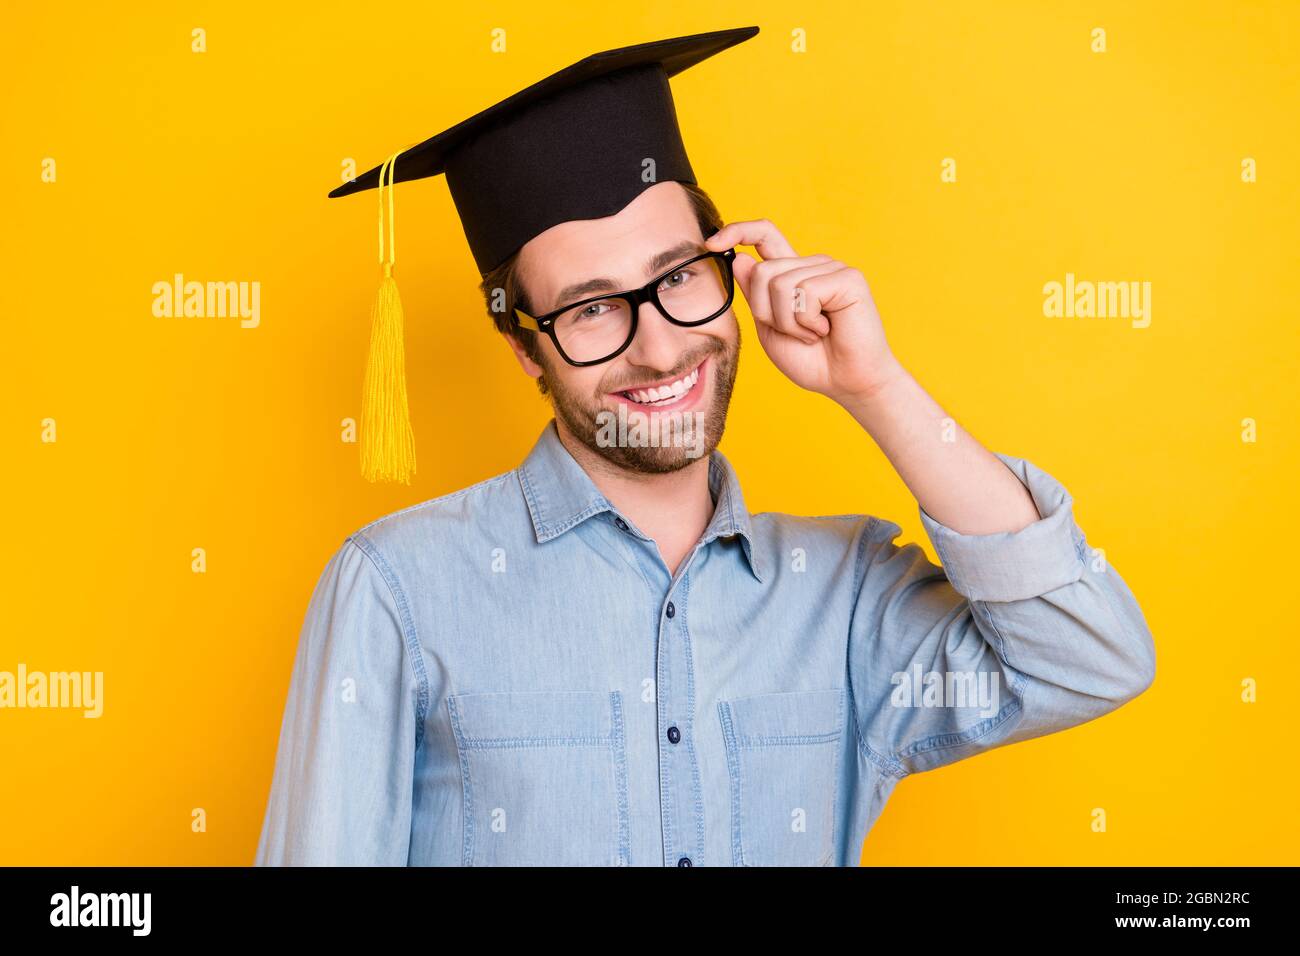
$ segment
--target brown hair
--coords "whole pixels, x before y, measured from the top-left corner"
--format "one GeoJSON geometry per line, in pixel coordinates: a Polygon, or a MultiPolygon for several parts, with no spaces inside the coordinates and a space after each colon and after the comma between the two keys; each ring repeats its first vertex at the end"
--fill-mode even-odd
{"type": "MultiPolygon", "coordinates": [[[[541,365],[537,336],[541,333],[519,327],[513,310],[517,306],[527,312],[532,312],[523,289],[518,267],[519,252],[515,252],[503,263],[482,277],[480,289],[484,296],[488,312],[499,332],[512,335],[517,339],[529,358],[541,365]]],[[[703,236],[708,237],[723,227],[724,221],[712,200],[705,191],[694,183],[679,183],[686,192],[703,236]]],[[[545,375],[537,379],[539,391],[546,395],[545,375]]]]}

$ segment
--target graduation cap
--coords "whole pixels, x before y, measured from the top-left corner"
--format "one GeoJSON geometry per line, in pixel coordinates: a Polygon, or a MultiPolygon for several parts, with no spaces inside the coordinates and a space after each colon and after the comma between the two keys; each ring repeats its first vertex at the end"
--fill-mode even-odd
{"type": "Polygon", "coordinates": [[[593,54],[420,143],[394,153],[383,163],[328,193],[333,199],[378,187],[380,260],[385,274],[372,312],[372,332],[362,404],[361,467],[366,479],[408,481],[416,466],[405,387],[401,305],[393,276],[393,184],[444,174],[468,243],[481,277],[504,262],[529,240],[561,222],[613,216],[649,187],[660,181],[696,182],[680,133],[669,78],[760,32],[752,26],[643,43],[593,54]]]}

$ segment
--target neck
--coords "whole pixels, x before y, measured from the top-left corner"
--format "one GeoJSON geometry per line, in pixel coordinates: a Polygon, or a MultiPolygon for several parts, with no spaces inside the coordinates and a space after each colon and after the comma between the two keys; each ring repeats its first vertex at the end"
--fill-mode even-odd
{"type": "Polygon", "coordinates": [[[709,456],[703,456],[679,470],[662,474],[635,472],[622,468],[593,452],[575,437],[557,416],[556,423],[557,433],[562,443],[605,497],[642,532],[654,540],[669,572],[674,575],[682,562],[702,536],[713,515],[714,505],[708,488],[709,456]]]}

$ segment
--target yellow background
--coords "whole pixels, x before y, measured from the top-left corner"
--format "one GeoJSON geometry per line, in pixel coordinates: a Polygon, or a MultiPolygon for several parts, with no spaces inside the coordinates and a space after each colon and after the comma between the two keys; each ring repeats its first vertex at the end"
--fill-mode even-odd
{"type": "MultiPolygon", "coordinates": [[[[550,414],[485,318],[472,262],[442,178],[397,187],[397,275],[406,307],[408,368],[420,470],[412,487],[366,485],[339,422],[358,415],[370,302],[378,284],[375,193],[326,201],[349,156],[361,170],[593,51],[666,37],[757,23],[760,35],[673,80],[678,110],[696,173],[727,219],[772,218],[802,254],[826,251],[867,274],[895,352],[950,413],[991,449],[1029,458],[1072,491],[1078,523],[1135,591],[1157,640],[1155,686],[1122,710],[1074,730],[1009,747],[902,782],[864,847],[865,864],[1297,864],[1294,575],[1300,208],[1300,3],[847,3],[485,5],[193,3],[13,7],[0,34],[0,134],[4,493],[7,529],[0,670],[104,670],[105,716],[94,721],[64,710],[0,710],[0,863],[248,864],[255,851],[297,635],[316,576],[346,534],[377,516],[515,467],[550,414]],[[1152,322],[1044,318],[1042,286],[1070,272],[1082,279],[1152,282],[1152,322]],[[261,282],[261,323],[152,317],[152,283],[186,278],[261,282]],[[940,183],[942,158],[957,160],[957,183],[940,183]],[[1242,158],[1258,161],[1258,183],[1241,182],[1242,158]],[[1258,703],[1240,701],[1244,678],[1258,681],[1258,703]],[[1106,29],[1108,52],[1091,52],[1092,28],[1106,29]],[[206,548],[208,572],[191,573],[194,547],[206,548]],[[206,29],[207,53],[190,52],[194,27],[206,29]],[[1106,809],[1108,832],[1091,831],[1092,808],[1106,809]],[[57,443],[40,441],[45,417],[57,419],[57,443]],[[806,30],[807,53],[790,52],[793,29],[806,30]],[[57,161],[57,183],[40,181],[44,158],[57,161]],[[194,807],[207,811],[207,832],[190,831],[194,807]],[[490,52],[496,27],[506,29],[507,53],[490,52]],[[1240,440],[1246,417],[1258,422],[1258,442],[1240,440]]],[[[896,521],[933,556],[910,495],[868,437],[837,406],[786,383],[765,358],[742,306],[743,360],[723,449],[737,466],[752,509],[814,514],[867,511],[896,521]]]]}

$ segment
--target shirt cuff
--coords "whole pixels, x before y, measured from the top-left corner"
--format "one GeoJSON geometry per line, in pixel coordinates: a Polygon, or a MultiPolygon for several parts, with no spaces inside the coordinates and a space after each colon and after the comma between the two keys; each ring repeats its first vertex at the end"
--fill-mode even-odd
{"type": "Polygon", "coordinates": [[[1071,496],[1058,481],[1028,461],[1000,453],[994,453],[1028,489],[1041,518],[1018,531],[976,535],[962,534],[938,522],[918,505],[921,521],[955,590],[971,601],[1005,602],[1030,599],[1079,580],[1085,570],[1085,537],[1074,521],[1071,496]]]}

